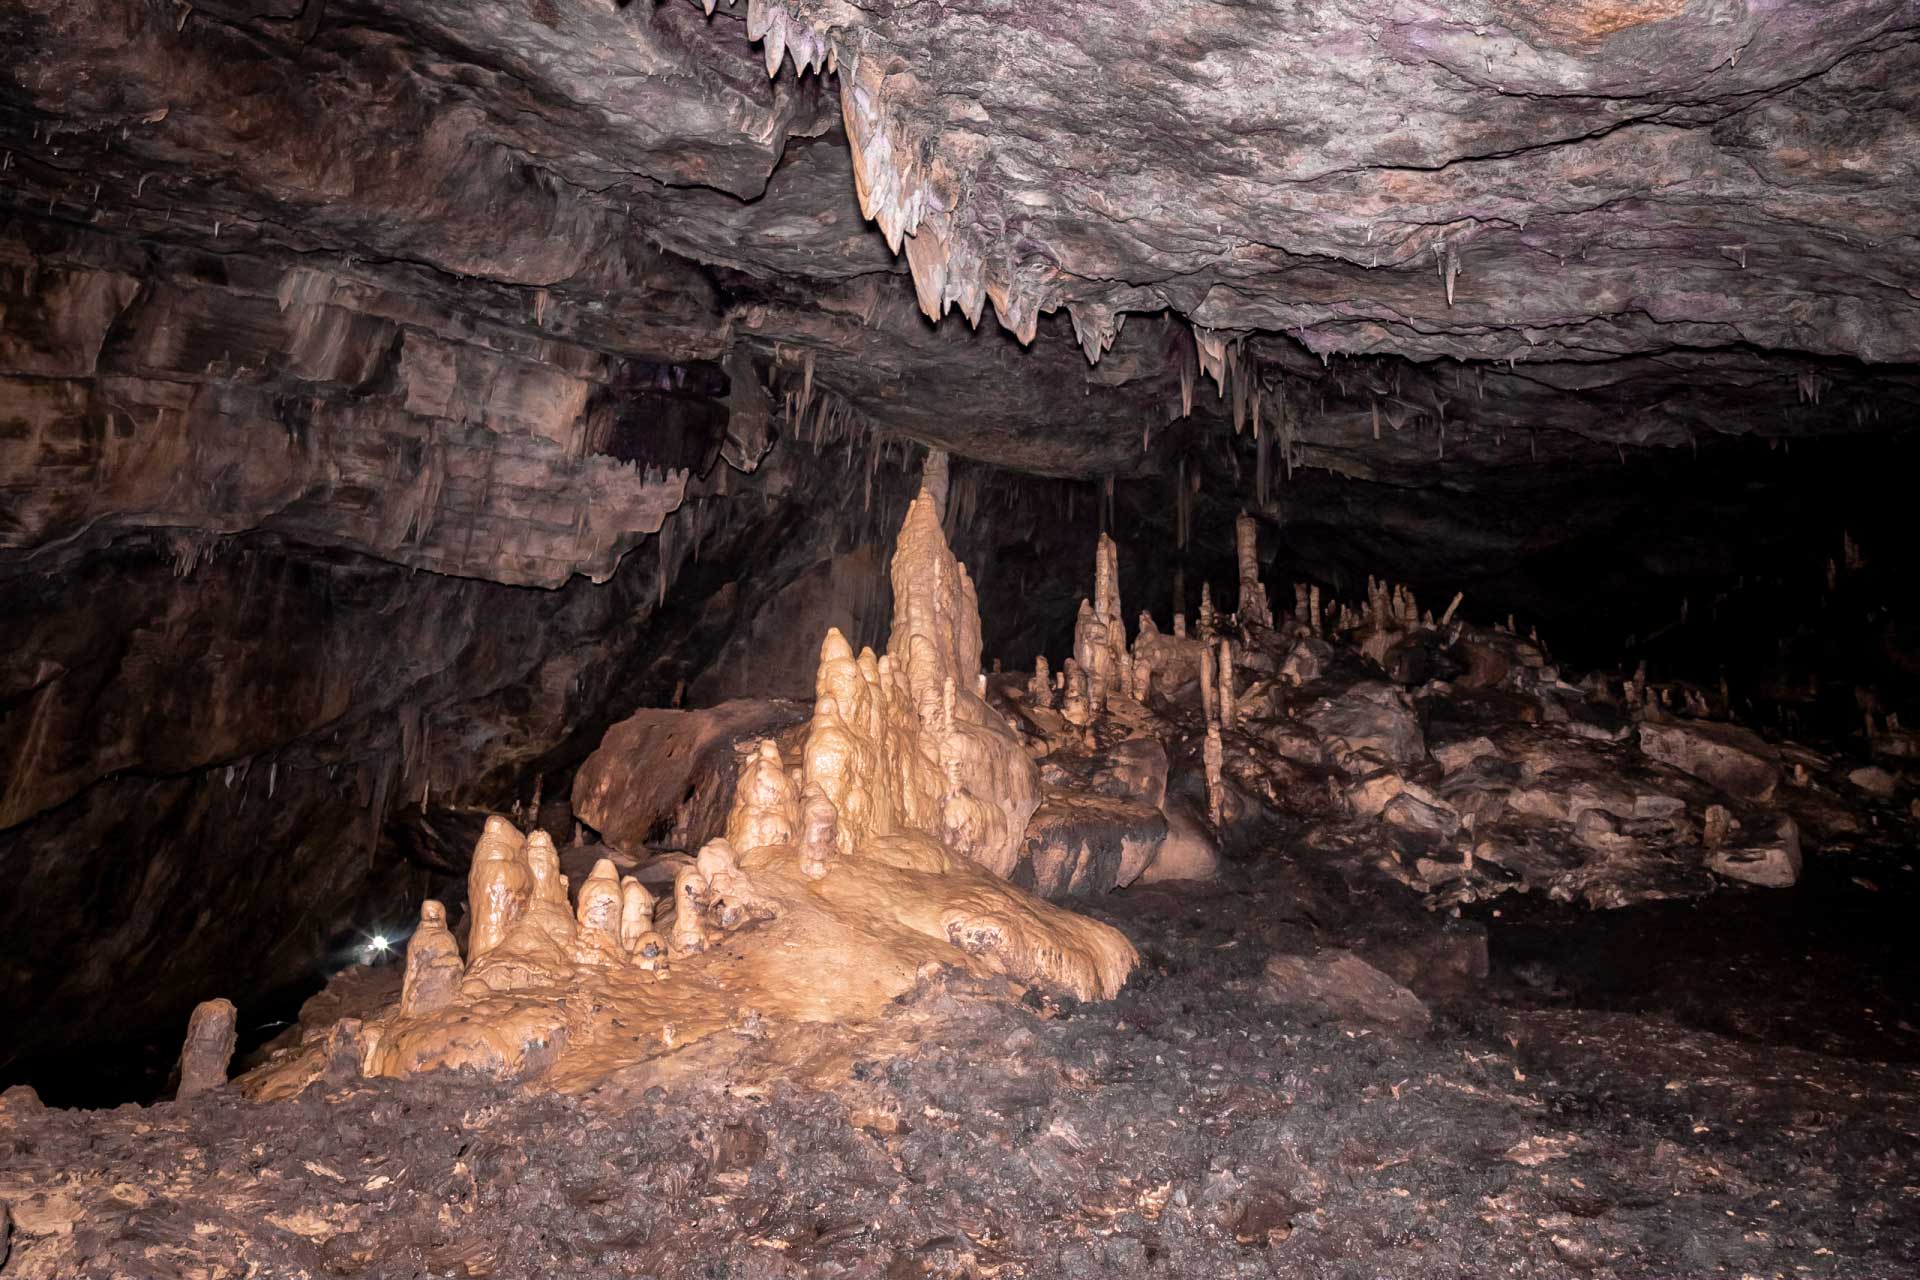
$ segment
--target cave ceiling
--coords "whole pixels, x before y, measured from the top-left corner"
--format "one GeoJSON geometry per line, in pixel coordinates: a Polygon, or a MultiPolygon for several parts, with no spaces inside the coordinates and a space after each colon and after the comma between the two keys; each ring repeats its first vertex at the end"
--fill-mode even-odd
{"type": "Polygon", "coordinates": [[[779,404],[841,419],[1024,471],[1084,477],[1162,472],[1185,438],[1255,422],[1291,464],[1408,483],[1471,484],[1477,469],[1694,445],[1723,433],[1791,437],[1902,427],[1920,395],[1920,10],[1911,1],[1384,4],[802,0],[789,4],[568,0],[16,0],[0,17],[10,63],[0,79],[0,196],[13,218],[64,223],[153,261],[180,255],[328,275],[331,287],[462,296],[499,328],[620,360],[750,362],[779,404]]]}

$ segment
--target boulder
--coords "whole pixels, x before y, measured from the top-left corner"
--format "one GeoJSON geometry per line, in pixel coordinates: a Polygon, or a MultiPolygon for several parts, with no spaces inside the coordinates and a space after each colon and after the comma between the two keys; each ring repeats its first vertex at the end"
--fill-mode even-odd
{"type": "Polygon", "coordinates": [[[1432,756],[1441,766],[1445,774],[1452,774],[1483,757],[1504,758],[1499,748],[1488,737],[1480,736],[1471,739],[1449,743],[1433,750],[1432,756]]]}
{"type": "Polygon", "coordinates": [[[1382,769],[1368,775],[1347,790],[1347,797],[1355,815],[1364,818],[1375,818],[1405,788],[1405,782],[1398,774],[1390,770],[1382,769]]]}
{"type": "Polygon", "coordinates": [[[1322,700],[1302,718],[1321,738],[1333,759],[1348,768],[1369,758],[1383,763],[1404,764],[1421,760],[1425,754],[1424,739],[1410,699],[1398,688],[1383,683],[1361,682],[1334,698],[1322,700]]]}
{"type": "Polygon", "coordinates": [[[677,845],[690,851],[721,831],[743,760],[736,748],[805,724],[809,708],[798,702],[738,699],[700,710],[644,709],[611,727],[576,775],[571,798],[576,816],[599,833],[607,845],[632,851],[643,847],[648,839],[671,828],[677,845]]]}
{"type": "Polygon", "coordinates": [[[1364,1024],[1411,1037],[1426,1033],[1432,1021],[1426,1005],[1408,989],[1349,951],[1329,948],[1311,956],[1279,955],[1268,960],[1260,988],[1263,995],[1302,1021],[1312,1024],[1331,1022],[1364,1024]]]}
{"type": "Polygon", "coordinates": [[[1639,730],[1641,751],[1650,758],[1699,778],[1736,799],[1758,804],[1770,799],[1780,779],[1776,751],[1755,733],[1736,725],[1702,721],[1679,721],[1663,723],[1643,723],[1639,730]]]}
{"type": "Polygon", "coordinates": [[[1886,770],[1873,765],[1853,769],[1848,775],[1849,782],[1869,795],[1881,799],[1891,799],[1897,788],[1897,778],[1886,770]]]}
{"type": "Polygon", "coordinates": [[[1013,884],[1047,898],[1104,892],[1132,883],[1154,860],[1169,835],[1168,820],[1158,807],[1138,799],[1099,795],[1083,791],[1058,791],[1049,793],[1027,824],[1025,851],[1009,878],[1013,884]]]}
{"type": "Polygon", "coordinates": [[[1442,919],[1437,927],[1409,927],[1369,939],[1362,948],[1363,959],[1426,1000],[1453,998],[1472,993],[1489,974],[1488,934],[1485,926],[1476,922],[1442,919]]]}
{"type": "Polygon", "coordinates": [[[1708,853],[1707,866],[1718,875],[1763,887],[1784,888],[1795,885],[1802,869],[1803,860],[1797,824],[1790,818],[1782,818],[1770,839],[1717,848],[1708,853]]]}
{"type": "Polygon", "coordinates": [[[1450,839],[1461,827],[1460,817],[1446,803],[1423,788],[1409,784],[1388,802],[1381,813],[1382,818],[1391,825],[1409,833],[1437,840],[1450,839]]]}
{"type": "Polygon", "coordinates": [[[1295,643],[1281,664],[1278,673],[1281,680],[1297,687],[1319,679],[1332,655],[1332,646],[1319,638],[1305,637],[1295,643]]]}
{"type": "Polygon", "coordinates": [[[1162,807],[1169,831],[1147,866],[1136,879],[1136,885],[1171,881],[1203,881],[1215,879],[1219,871],[1219,852],[1197,816],[1187,804],[1177,798],[1170,798],[1162,807]]]}

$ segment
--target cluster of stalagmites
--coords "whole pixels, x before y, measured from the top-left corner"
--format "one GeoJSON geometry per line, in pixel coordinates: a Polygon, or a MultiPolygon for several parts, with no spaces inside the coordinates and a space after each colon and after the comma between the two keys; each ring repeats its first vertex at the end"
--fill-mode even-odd
{"type": "Polygon", "coordinates": [[[940,533],[940,468],[933,467],[902,528],[892,567],[895,609],[888,653],[854,652],[836,630],[821,645],[814,709],[798,759],[789,763],[771,738],[754,742],[739,774],[725,831],[673,866],[671,895],[658,902],[645,883],[602,858],[572,895],[550,836],[490,817],[470,864],[465,956],[440,903],[427,901],[409,945],[399,1003],[366,1023],[341,1022],[318,1043],[249,1077],[256,1096],[283,1096],[345,1057],[370,1076],[459,1067],[566,1088],[585,1087],[747,1019],[862,1025],[927,973],[944,967],[1062,990],[1083,999],[1111,998],[1136,962],[1132,948],[1116,930],[1042,901],[1005,880],[1024,853],[1027,822],[1040,802],[1036,767],[1010,726],[980,698],[980,627],[973,585],[940,533]]]}
{"type": "MultiPolygon", "coordinates": [[[[1204,775],[1208,817],[1216,835],[1261,812],[1310,820],[1308,842],[1378,868],[1447,906],[1510,890],[1532,890],[1602,906],[1707,891],[1717,877],[1766,886],[1790,886],[1802,869],[1802,835],[1856,831],[1861,793],[1888,800],[1903,783],[1879,767],[1846,771],[1803,747],[1776,745],[1726,720],[1726,695],[1677,685],[1650,686],[1644,667],[1623,679],[1565,680],[1532,631],[1523,636],[1514,618],[1487,629],[1457,619],[1463,596],[1455,594],[1437,620],[1407,587],[1369,578],[1361,601],[1337,601],[1313,584],[1296,584],[1291,614],[1276,617],[1260,579],[1256,523],[1243,514],[1237,525],[1238,609],[1225,616],[1204,585],[1193,630],[1177,612],[1168,636],[1143,612],[1130,647],[1121,622],[1115,544],[1100,538],[1093,599],[1081,603],[1071,657],[1056,675],[1042,657],[1026,686],[1029,707],[1043,721],[1056,705],[1067,726],[1051,749],[1094,749],[1097,737],[1153,736],[1178,749],[1183,742],[1204,775]]],[[[1884,722],[1869,728],[1877,745],[1895,740],[1884,722]]]]}

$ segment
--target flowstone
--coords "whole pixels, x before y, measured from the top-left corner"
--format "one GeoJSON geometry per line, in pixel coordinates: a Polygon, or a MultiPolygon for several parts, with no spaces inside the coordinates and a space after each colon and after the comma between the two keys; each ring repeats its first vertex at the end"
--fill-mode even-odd
{"type": "Polygon", "coordinates": [[[761,741],[742,770],[726,831],[675,872],[672,898],[656,908],[645,888],[600,862],[569,909],[568,887],[546,833],[523,834],[503,817],[489,818],[469,872],[470,929],[464,973],[440,904],[429,902],[410,945],[403,1001],[357,1027],[344,1023],[243,1081],[255,1098],[293,1094],[337,1064],[345,1043],[369,1077],[461,1068],[575,1092],[724,1030],[779,1036],[780,1025],[827,1023],[857,1028],[925,977],[944,968],[1103,1000],[1116,994],[1137,962],[1133,947],[1114,929],[1038,899],[1003,879],[1023,853],[1027,823],[1039,803],[1038,772],[1010,727],[979,698],[980,630],[974,587],[942,536],[935,497],[924,490],[908,511],[893,562],[895,609],[888,654],[855,653],[836,630],[822,644],[814,712],[794,771],[771,739],[761,741]]]}

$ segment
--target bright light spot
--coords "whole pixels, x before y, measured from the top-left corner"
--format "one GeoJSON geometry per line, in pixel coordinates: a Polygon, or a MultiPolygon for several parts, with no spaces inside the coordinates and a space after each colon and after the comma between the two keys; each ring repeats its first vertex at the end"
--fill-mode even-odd
{"type": "Polygon", "coordinates": [[[385,954],[390,948],[390,941],[382,934],[373,934],[370,939],[370,946],[372,950],[385,954]]]}

